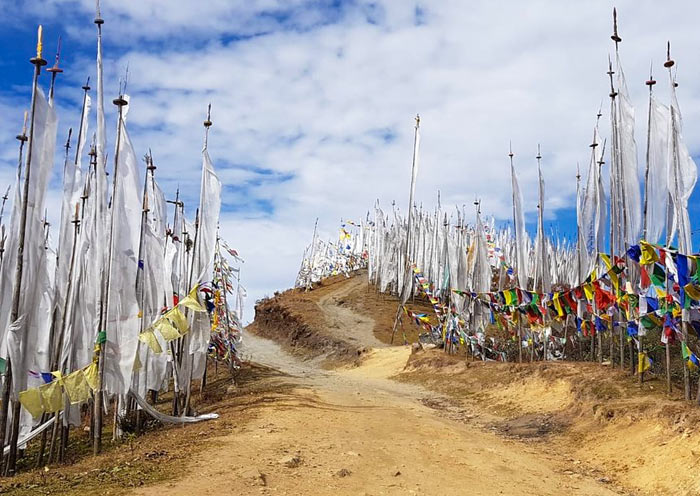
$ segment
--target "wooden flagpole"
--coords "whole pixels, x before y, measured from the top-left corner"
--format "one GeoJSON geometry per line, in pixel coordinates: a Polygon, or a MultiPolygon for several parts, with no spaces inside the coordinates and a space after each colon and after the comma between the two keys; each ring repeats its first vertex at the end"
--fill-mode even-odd
{"type": "MultiPolygon", "coordinates": [[[[648,230],[647,215],[648,210],[649,182],[650,156],[651,122],[653,86],[657,83],[653,78],[652,69],[654,65],[650,65],[650,77],[645,83],[649,89],[648,119],[647,126],[647,143],[645,161],[645,194],[643,208],[643,239],[647,239],[648,230]]],[[[638,352],[641,359],[641,353],[644,353],[643,342],[643,336],[638,333],[638,352]]],[[[641,388],[644,380],[644,372],[642,367],[638,367],[638,381],[641,388]]],[[[640,270],[648,270],[644,267],[641,267],[640,270]]]]}
{"type": "MultiPolygon", "coordinates": [[[[9,407],[10,397],[11,370],[9,360],[8,359],[5,364],[5,381],[3,382],[2,397],[2,404],[0,407],[0,473],[2,472],[4,447],[5,445],[5,435],[6,431],[9,407]]],[[[24,121],[21,134],[17,135],[16,139],[20,142],[19,147],[19,155],[17,169],[17,184],[19,184],[21,178],[23,162],[23,149],[25,144],[28,140],[27,133],[27,122],[28,114],[25,110],[24,115],[24,121]]],[[[3,205],[6,200],[8,194],[7,192],[3,198],[3,205]]]]}
{"type": "MultiPolygon", "coordinates": [[[[32,85],[31,119],[29,133],[29,145],[23,185],[22,208],[18,245],[17,264],[15,274],[15,281],[10,320],[10,324],[14,323],[19,315],[20,296],[22,292],[22,283],[24,256],[24,247],[27,224],[28,202],[32,159],[36,104],[36,93],[38,89],[38,81],[41,71],[41,67],[48,63],[42,58],[42,26],[38,27],[37,55],[29,60],[34,66],[34,73],[32,85]]],[[[13,403],[11,436],[10,441],[10,449],[5,469],[5,475],[14,475],[16,467],[17,444],[19,433],[19,421],[21,406],[16,399],[13,403]]],[[[9,402],[12,383],[12,372],[9,356],[6,365],[7,369],[3,397],[3,406],[0,412],[0,436],[4,437],[7,419],[7,406],[9,402]]]]}
{"type": "MultiPolygon", "coordinates": [[[[50,371],[59,370],[59,360],[65,326],[62,325],[60,331],[57,332],[57,324],[58,308],[55,308],[52,315],[51,330],[49,338],[49,353],[54,355],[50,357],[50,371]],[[56,342],[56,334],[59,334],[56,342]]],[[[60,417],[57,413],[54,417],[54,427],[53,427],[49,453],[49,463],[53,462],[53,450],[60,423],[60,417]]],[[[65,150],[63,173],[65,179],[69,157],[71,135],[73,130],[70,127],[67,140],[64,146],[65,150]]],[[[42,440],[38,457],[39,465],[43,464],[43,458],[46,439],[47,431],[42,432],[42,440]]],[[[65,323],[65,309],[68,303],[68,295],[64,304],[63,322],[65,323]]],[[[57,252],[56,258],[57,268],[59,263],[59,257],[57,252]]],[[[59,288],[54,288],[55,295],[59,288]]],[[[71,293],[69,288],[66,295],[71,293]]],[[[55,72],[51,79],[55,78],[55,72]]],[[[75,250],[75,246],[73,246],[73,251],[75,250]]],[[[68,282],[70,287],[70,279],[68,282]]],[[[59,250],[62,249],[59,245],[59,250]]]]}
{"type": "MultiPolygon", "coordinates": [[[[412,215],[412,210],[414,201],[415,183],[418,147],[418,136],[420,125],[420,116],[416,114],[414,133],[414,141],[411,178],[411,183],[409,197],[407,221],[406,248],[404,270],[400,277],[404,277],[404,285],[407,282],[412,285],[413,278],[408,279],[407,275],[411,269],[410,258],[410,247],[412,215]]],[[[399,294],[400,300],[392,330],[390,343],[393,344],[394,339],[398,324],[401,320],[401,313],[403,306],[403,295],[399,294]]],[[[402,291],[411,291],[402,286],[402,291]]]]}
{"type": "MultiPolygon", "coordinates": [[[[675,169],[674,178],[674,197],[680,198],[681,193],[678,178],[680,172],[678,144],[678,135],[680,131],[676,126],[676,110],[672,101],[670,106],[671,116],[671,129],[672,159],[673,163],[670,165],[675,169]]],[[[685,400],[691,400],[690,383],[690,379],[687,361],[683,359],[684,393],[685,400]]],[[[667,44],[667,61],[663,64],[668,70],[672,93],[675,93],[675,88],[677,85],[672,75],[671,68],[675,63],[670,56],[670,41],[667,44]]],[[[687,344],[689,315],[687,310],[682,309],[681,324],[682,341],[687,344]]],[[[679,244],[685,244],[681,229],[679,229],[678,240],[679,244]]],[[[685,246],[679,246],[679,250],[685,251],[687,253],[691,252],[691,247],[685,246]]]]}
{"type": "MultiPolygon", "coordinates": [[[[118,177],[119,157],[119,151],[121,144],[123,121],[123,107],[129,103],[121,95],[112,102],[118,108],[118,128],[116,144],[112,185],[112,209],[110,222],[109,241],[105,288],[105,301],[101,332],[106,332],[110,309],[111,299],[111,277],[113,269],[114,241],[113,237],[115,226],[114,203],[119,185],[118,177]]],[[[100,453],[102,442],[104,383],[105,357],[106,340],[100,347],[98,362],[98,372],[99,376],[98,387],[95,396],[95,434],[93,448],[94,455],[100,453]]],[[[118,408],[118,402],[115,402],[115,413],[118,408]]]]}
{"type": "MultiPolygon", "coordinates": [[[[672,392],[671,373],[671,366],[670,345],[667,337],[665,345],[666,371],[666,380],[667,392],[670,396],[672,392]]],[[[663,65],[669,70],[669,75],[671,78],[671,83],[673,84],[671,73],[671,68],[676,63],[670,57],[670,43],[667,44],[667,59],[663,65]]],[[[670,247],[674,233],[667,228],[666,239],[666,248],[670,247]]],[[[666,294],[668,294],[670,286],[668,275],[668,271],[666,268],[665,273],[665,286],[666,294]]],[[[674,160],[675,158],[675,136],[671,136],[674,149],[674,160]]],[[[669,198],[667,209],[672,209],[672,203],[669,198]]],[[[684,363],[684,370],[687,374],[687,369],[684,363]]],[[[673,123],[673,112],[670,117],[673,123]]],[[[671,113],[673,110],[673,105],[671,105],[671,113]]],[[[675,166],[675,159],[672,165],[675,166]]],[[[674,129],[672,133],[676,130],[674,129]]]]}
{"type": "MultiPolygon", "coordinates": [[[[598,362],[602,364],[603,360],[603,345],[602,337],[601,333],[596,331],[597,341],[597,346],[598,362]]],[[[608,140],[604,139],[601,152],[600,157],[597,163],[599,170],[599,178],[602,171],[602,166],[605,164],[604,159],[604,155],[607,142],[608,140]]],[[[611,340],[611,352],[610,356],[611,366],[613,362],[612,353],[612,330],[611,332],[610,338],[611,340]]],[[[593,309],[597,314],[597,305],[594,297],[593,304],[593,309]]],[[[596,266],[599,266],[600,263],[598,254],[596,254],[596,266]]],[[[599,110],[598,118],[602,115],[599,110]]]]}
{"type": "MultiPolygon", "coordinates": [[[[515,272],[519,281],[520,271],[525,269],[518,266],[520,250],[517,235],[517,230],[516,207],[515,205],[516,201],[515,192],[514,188],[512,192],[513,214],[515,242],[515,272]]],[[[522,315],[518,309],[517,318],[518,316],[518,362],[522,364],[522,321],[521,319],[522,315]]],[[[509,144],[509,155],[512,175],[514,172],[514,168],[513,159],[514,155],[512,151],[512,144],[509,144]]]]}
{"type": "MultiPolygon", "coordinates": [[[[619,242],[617,229],[619,225],[618,210],[619,193],[617,181],[619,176],[618,171],[619,164],[616,124],[615,98],[617,94],[614,89],[613,77],[614,73],[611,59],[608,59],[609,65],[607,73],[609,77],[611,91],[609,95],[611,99],[611,157],[610,161],[611,165],[610,172],[610,253],[611,261],[614,261],[617,244],[619,242]]],[[[611,369],[614,368],[614,324],[610,330],[610,355],[611,369]]],[[[614,10],[615,21],[616,15],[614,10]]]]}
{"type": "MultiPolygon", "coordinates": [[[[201,249],[200,245],[199,234],[201,220],[199,207],[196,212],[195,223],[195,233],[192,257],[190,267],[188,289],[191,290],[193,283],[193,277],[199,277],[199,274],[194,274],[195,260],[199,263],[201,259],[201,249]]],[[[190,360],[189,378],[186,387],[186,394],[183,415],[188,415],[190,410],[191,390],[193,377],[194,361],[194,354],[191,355],[190,360]]],[[[208,105],[206,120],[202,123],[205,129],[204,142],[204,149],[208,149],[208,139],[210,127],[212,126],[211,115],[211,104],[208,105]]],[[[184,311],[188,314],[188,308],[184,311]]],[[[187,349],[184,354],[188,354],[187,349]]],[[[206,355],[205,362],[206,364],[206,355]]]]}

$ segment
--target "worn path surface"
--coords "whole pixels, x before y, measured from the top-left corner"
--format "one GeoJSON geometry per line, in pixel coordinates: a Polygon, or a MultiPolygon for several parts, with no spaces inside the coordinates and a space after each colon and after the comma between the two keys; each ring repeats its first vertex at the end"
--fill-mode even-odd
{"type": "Polygon", "coordinates": [[[319,360],[304,362],[283,352],[275,343],[250,335],[245,336],[248,355],[255,361],[284,373],[283,381],[294,386],[291,392],[268,397],[239,413],[253,419],[238,426],[193,458],[187,475],[180,480],[138,490],[135,494],[152,495],[172,494],[190,496],[198,494],[379,495],[385,494],[468,495],[613,495],[610,486],[574,471],[557,457],[546,452],[544,444],[529,444],[502,438],[471,421],[469,416],[434,408],[440,397],[417,386],[395,382],[388,378],[402,369],[410,353],[409,347],[381,347],[372,334],[372,320],[338,304],[344,295],[338,294],[323,299],[319,304],[338,333],[351,334],[368,346],[378,346],[359,367],[334,370],[323,369],[319,360]]]}

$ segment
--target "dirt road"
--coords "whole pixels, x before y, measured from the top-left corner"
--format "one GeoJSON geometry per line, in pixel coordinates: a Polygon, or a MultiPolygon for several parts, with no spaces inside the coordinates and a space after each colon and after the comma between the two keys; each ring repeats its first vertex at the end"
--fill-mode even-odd
{"type": "MultiPolygon", "coordinates": [[[[576,468],[545,450],[543,444],[528,444],[500,437],[460,412],[452,415],[430,406],[441,401],[440,397],[417,386],[395,382],[388,378],[401,370],[410,354],[409,347],[377,347],[359,367],[330,370],[322,369],[320,359],[305,362],[282,351],[276,343],[247,334],[245,351],[255,361],[284,373],[283,381],[294,386],[289,392],[265,398],[240,414],[253,418],[232,428],[230,432],[193,458],[187,474],[180,480],[140,489],[133,494],[146,495],[178,494],[191,496],[195,494],[366,495],[414,494],[435,495],[467,494],[472,495],[617,495],[604,481],[576,472],[576,468]]],[[[338,332],[368,341],[366,345],[378,345],[371,340],[371,320],[337,304],[342,294],[318,302],[338,332]]]]}

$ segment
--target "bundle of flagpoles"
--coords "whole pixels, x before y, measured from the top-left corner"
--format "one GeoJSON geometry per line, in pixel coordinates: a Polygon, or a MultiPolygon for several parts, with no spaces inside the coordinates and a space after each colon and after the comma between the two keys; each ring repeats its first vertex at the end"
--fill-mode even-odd
{"type": "Polygon", "coordinates": [[[318,236],[317,219],[314,228],[311,244],[306,247],[302,258],[302,262],[295,283],[295,288],[311,289],[314,284],[326,278],[341,274],[348,278],[351,273],[367,267],[368,259],[368,233],[372,226],[372,222],[367,218],[359,223],[349,220],[341,221],[337,241],[324,241],[318,236]]]}
{"type": "Polygon", "coordinates": [[[113,163],[107,161],[102,52],[103,21],[97,3],[97,128],[88,147],[91,100],[89,81],[82,88],[82,110],[74,153],[71,153],[72,130],[65,144],[62,203],[57,247],[52,246],[44,213],[49,179],[53,169],[58,122],[54,99],[57,75],[61,73],[57,52],[47,99],[40,85],[44,65],[41,25],[38,30],[37,55],[30,60],[34,66],[31,105],[18,139],[19,154],[9,227],[3,225],[0,253],[0,366],[3,374],[0,419],[0,464],[3,475],[15,474],[19,453],[32,439],[40,438],[37,466],[64,457],[70,429],[89,423],[89,436],[95,454],[101,452],[105,415],[112,412],[113,440],[121,437],[125,420],[135,416],[138,431],[144,412],[162,422],[183,423],[214,419],[216,414],[194,415],[191,397],[194,380],[205,386],[208,362],[225,362],[232,371],[240,366],[238,355],[245,290],[240,283],[240,257],[218,234],[221,186],[208,151],[211,105],[205,119],[199,203],[193,223],[188,219],[179,189],[173,201],[167,201],[157,182],[155,160],[149,150],[141,167],[126,127],[130,100],[124,82],[114,103],[117,122],[113,163]],[[154,408],[159,394],[173,391],[172,410],[169,415],[154,408]],[[84,150],[88,149],[89,164],[83,168],[84,150]],[[167,221],[171,204],[172,224],[167,221]]]}
{"type": "MultiPolygon", "coordinates": [[[[363,244],[366,248],[369,280],[382,292],[392,293],[400,299],[393,332],[403,325],[404,315],[425,330],[425,335],[453,354],[462,349],[470,356],[488,360],[525,360],[586,359],[627,367],[643,381],[645,371],[658,371],[663,360],[668,391],[672,386],[671,344],[677,343],[682,358],[683,388],[687,400],[691,398],[691,374],[700,364],[694,350],[697,341],[688,331],[700,328],[700,257],[693,256],[688,201],[697,180],[697,168],[683,140],[683,127],[676,91],[678,85],[668,44],[664,66],[668,73],[670,105],[661,104],[652,91],[657,83],[651,76],[645,82],[649,90],[645,163],[642,171],[638,163],[634,127],[634,112],[621,62],[617,12],[613,10],[613,39],[615,52],[606,74],[610,85],[610,135],[601,139],[599,126],[602,110],[597,111],[586,181],[577,170],[576,208],[577,212],[576,237],[574,242],[544,232],[545,185],[539,145],[535,156],[538,174],[537,226],[534,241],[526,232],[524,208],[512,149],[508,153],[511,171],[513,224],[500,228],[482,218],[480,201],[475,202],[476,223],[469,225],[464,208],[448,213],[439,202],[432,213],[414,205],[420,137],[420,120],[416,118],[408,216],[403,217],[393,203],[391,214],[387,215],[376,202],[373,221],[364,223],[363,244]],[[411,295],[422,295],[433,307],[434,315],[420,314],[407,310],[406,303],[411,295]],[[662,350],[665,360],[656,357],[662,350]]],[[[324,263],[305,256],[302,273],[324,275],[324,263]]]]}

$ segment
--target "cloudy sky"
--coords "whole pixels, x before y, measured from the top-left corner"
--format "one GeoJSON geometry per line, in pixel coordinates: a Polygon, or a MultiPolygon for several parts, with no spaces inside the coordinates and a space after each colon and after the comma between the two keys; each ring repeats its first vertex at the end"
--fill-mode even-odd
{"type": "MultiPolygon", "coordinates": [[[[422,145],[417,200],[432,209],[439,188],[444,205],[468,206],[479,197],[484,212],[506,222],[511,214],[508,145],[512,141],[529,221],[536,215],[536,149],[541,143],[546,184],[546,210],[550,227],[566,236],[573,231],[576,165],[586,170],[595,115],[602,102],[604,129],[608,118],[607,59],[612,50],[611,2],[538,1],[292,0],[102,0],[107,102],[117,96],[119,80],[128,65],[131,102],[128,126],[138,154],[153,150],[159,182],[171,198],[179,185],[191,216],[197,205],[205,107],[211,101],[213,125],[209,150],[224,186],[221,229],[225,238],[244,256],[243,276],[250,295],[249,320],[253,300],[292,285],[304,247],[310,240],[316,216],[324,237],[336,237],[341,218],[360,220],[378,197],[387,208],[394,198],[402,211],[406,208],[415,113],[421,114],[422,145]]],[[[94,0],[0,0],[0,132],[0,189],[12,181],[23,110],[28,107],[36,26],[44,24],[46,58],[52,63],[57,37],[62,35],[62,74],[58,80],[59,143],[64,142],[69,127],[77,128],[83,83],[95,74],[94,0]]],[[[637,112],[637,140],[641,161],[645,144],[646,81],[652,63],[658,96],[668,101],[668,76],[663,67],[666,40],[670,38],[678,72],[678,93],[685,124],[685,138],[694,156],[700,153],[699,3],[628,0],[616,2],[620,16],[621,56],[637,112]]],[[[50,204],[56,206],[61,179],[58,167],[51,185],[50,204]]],[[[116,127],[116,110],[108,103],[110,140],[116,127]]],[[[691,221],[700,217],[697,194],[691,200],[691,221]]]]}

